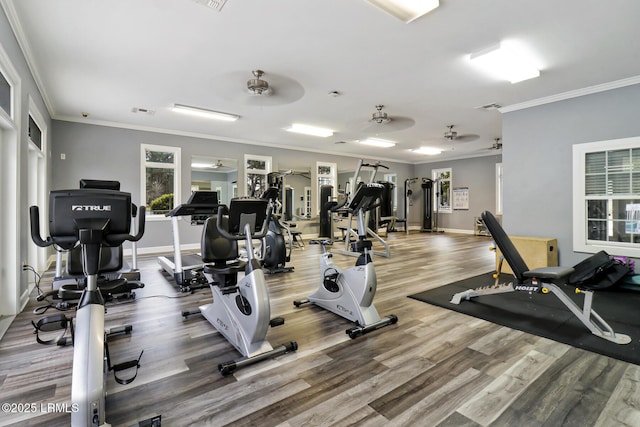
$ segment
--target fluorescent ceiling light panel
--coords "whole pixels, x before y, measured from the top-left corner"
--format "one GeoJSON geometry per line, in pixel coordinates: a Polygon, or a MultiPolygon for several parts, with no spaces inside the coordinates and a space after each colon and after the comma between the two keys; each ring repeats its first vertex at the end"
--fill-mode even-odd
{"type": "Polygon", "coordinates": [[[213,166],[212,164],[198,163],[192,163],[191,166],[193,168],[212,168],[213,166]]]}
{"type": "Polygon", "coordinates": [[[328,137],[333,135],[334,131],[330,129],[317,127],[298,123],[293,123],[290,127],[285,129],[290,132],[300,133],[313,136],[324,137],[328,137]]]}
{"type": "Polygon", "coordinates": [[[215,111],[197,107],[188,106],[180,104],[174,104],[174,107],[171,109],[175,112],[197,116],[212,119],[224,121],[234,121],[238,120],[240,116],[233,114],[215,111]]]}
{"type": "Polygon", "coordinates": [[[360,144],[386,148],[392,147],[396,145],[396,143],[391,141],[380,139],[373,138],[369,138],[364,140],[359,141],[360,144]]]}
{"type": "Polygon", "coordinates": [[[529,59],[525,58],[523,54],[511,46],[502,43],[497,45],[470,55],[470,59],[473,64],[502,79],[515,83],[525,80],[540,76],[540,71],[535,67],[529,59]]]}
{"type": "Polygon", "coordinates": [[[439,6],[439,0],[366,0],[370,3],[406,23],[409,23],[433,10],[439,6]]]}
{"type": "Polygon", "coordinates": [[[424,147],[424,146],[417,149],[410,150],[412,151],[412,152],[417,154],[432,155],[437,155],[441,153],[442,151],[441,149],[430,147],[424,147]]]}

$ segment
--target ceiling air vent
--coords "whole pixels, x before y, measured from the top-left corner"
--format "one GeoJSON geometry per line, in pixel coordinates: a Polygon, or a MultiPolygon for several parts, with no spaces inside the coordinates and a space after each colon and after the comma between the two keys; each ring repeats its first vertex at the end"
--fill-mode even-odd
{"type": "Polygon", "coordinates": [[[206,6],[219,12],[220,12],[226,2],[226,0],[193,0],[197,3],[202,4],[206,6]]]}
{"type": "Polygon", "coordinates": [[[155,114],[155,110],[153,110],[145,108],[138,107],[134,107],[130,110],[134,113],[140,113],[149,115],[153,115],[155,114]]]}
{"type": "Polygon", "coordinates": [[[502,105],[495,103],[491,103],[480,106],[474,108],[476,109],[495,110],[496,110],[502,107],[502,105]]]}

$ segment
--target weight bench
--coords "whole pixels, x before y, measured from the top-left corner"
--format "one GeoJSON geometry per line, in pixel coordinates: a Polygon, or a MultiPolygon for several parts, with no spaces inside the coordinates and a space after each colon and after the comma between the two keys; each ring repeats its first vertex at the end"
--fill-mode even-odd
{"type": "Polygon", "coordinates": [[[594,290],[586,286],[577,287],[575,292],[584,295],[582,309],[560,289],[558,285],[566,285],[569,275],[575,270],[571,267],[546,267],[530,270],[506,233],[495,217],[488,211],[484,211],[481,216],[497,247],[502,253],[495,276],[496,281],[494,285],[469,290],[455,294],[450,302],[459,305],[463,299],[467,300],[477,296],[519,291],[530,292],[553,293],[594,335],[618,344],[627,344],[631,342],[631,338],[626,335],[614,332],[610,325],[592,309],[593,295],[594,290]],[[513,272],[514,281],[507,284],[499,283],[499,276],[503,260],[507,261],[513,272]]]}

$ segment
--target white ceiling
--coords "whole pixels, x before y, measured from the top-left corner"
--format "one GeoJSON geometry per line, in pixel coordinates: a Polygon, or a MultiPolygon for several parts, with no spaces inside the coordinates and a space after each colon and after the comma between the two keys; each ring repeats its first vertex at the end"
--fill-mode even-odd
{"type": "Polygon", "coordinates": [[[228,0],[220,12],[191,0],[0,0],[10,19],[51,114],[56,119],[180,133],[218,139],[413,163],[496,153],[487,149],[501,133],[501,111],[475,108],[493,102],[509,109],[530,101],[613,82],[640,82],[640,56],[637,45],[640,40],[640,0],[561,0],[516,1],[442,0],[438,9],[407,25],[362,0],[228,0]],[[515,84],[496,80],[471,66],[467,55],[504,41],[514,41],[531,53],[541,69],[541,77],[515,84]],[[174,102],[238,114],[242,118],[234,123],[207,121],[173,113],[170,108],[174,102]],[[416,121],[413,126],[397,131],[371,129],[368,120],[379,103],[391,117],[416,121]],[[252,98],[245,89],[254,69],[262,69],[275,91],[271,98],[252,98]],[[335,129],[335,136],[327,138],[304,136],[282,130],[294,121],[335,129]],[[353,141],[375,135],[398,142],[396,147],[387,149],[367,147],[353,141]],[[471,142],[447,142],[442,136],[450,123],[459,134],[480,136],[471,142]],[[449,150],[434,158],[407,151],[422,145],[436,146],[449,150]],[[134,107],[155,110],[153,115],[131,112],[134,107]]]}

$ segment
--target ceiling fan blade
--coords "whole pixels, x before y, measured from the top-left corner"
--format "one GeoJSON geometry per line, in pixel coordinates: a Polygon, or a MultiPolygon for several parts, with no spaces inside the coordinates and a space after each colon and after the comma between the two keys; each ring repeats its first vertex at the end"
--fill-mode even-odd
{"type": "Polygon", "coordinates": [[[454,140],[457,142],[469,142],[477,140],[479,137],[479,135],[475,134],[468,134],[464,135],[461,135],[457,136],[454,140]]]}
{"type": "Polygon", "coordinates": [[[398,131],[402,130],[407,129],[415,125],[415,120],[408,117],[392,116],[388,122],[384,123],[378,123],[370,121],[365,122],[361,128],[362,131],[369,133],[382,133],[398,131]]]}

